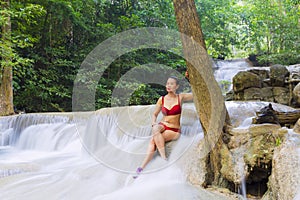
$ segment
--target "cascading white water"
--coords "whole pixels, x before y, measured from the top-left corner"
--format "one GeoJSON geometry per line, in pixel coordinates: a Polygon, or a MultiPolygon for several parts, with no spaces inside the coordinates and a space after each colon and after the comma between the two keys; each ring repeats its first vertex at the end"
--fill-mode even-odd
{"type": "MultiPolygon", "coordinates": [[[[187,151],[192,151],[202,138],[201,129],[193,104],[184,104],[182,122],[182,134],[179,140],[173,144],[171,153],[167,162],[163,161],[157,154],[138,179],[133,180],[132,175],[136,168],[141,162],[145,154],[150,134],[150,114],[153,110],[153,106],[143,106],[103,109],[93,113],[76,113],[71,118],[68,114],[50,122],[47,116],[43,116],[46,123],[35,124],[22,122],[22,129],[16,142],[4,149],[0,149],[0,199],[8,200],[25,199],[104,199],[225,199],[203,190],[197,189],[187,182],[186,168],[190,167],[189,163],[196,155],[187,151]]],[[[233,121],[235,126],[240,126],[247,117],[254,116],[255,110],[262,104],[252,103],[252,104],[228,102],[227,106],[230,110],[232,115],[237,114],[242,119],[233,121]]],[[[198,174],[199,178],[203,178],[204,174],[198,174]]],[[[31,115],[33,119],[39,115],[31,115]]],[[[21,118],[28,122],[25,116],[21,118]]],[[[10,127],[14,128],[13,123],[10,127]]]]}
{"type": "Polygon", "coordinates": [[[232,89],[232,78],[240,71],[245,71],[249,69],[250,69],[251,65],[243,59],[240,59],[236,60],[228,60],[230,61],[219,60],[214,62],[214,75],[216,80],[220,86],[223,92],[225,93],[232,89]]]}
{"type": "MultiPolygon", "coordinates": [[[[18,120],[12,119],[7,129],[11,131],[16,139],[5,148],[0,150],[0,199],[113,199],[201,199],[214,198],[209,192],[199,190],[188,184],[183,170],[185,163],[179,160],[184,158],[185,152],[201,138],[201,130],[193,104],[185,104],[182,122],[182,136],[173,146],[168,162],[165,162],[157,155],[138,179],[133,181],[132,174],[145,156],[146,148],[150,138],[150,114],[153,110],[153,106],[144,106],[103,109],[94,113],[90,113],[88,117],[84,114],[77,113],[72,117],[62,115],[50,122],[54,115],[43,115],[41,121],[39,114],[31,115],[31,121],[24,115],[18,120]],[[18,137],[15,135],[17,130],[18,137]]],[[[7,130],[1,129],[2,134],[7,130]]]]}
{"type": "MultiPolygon", "coordinates": [[[[154,106],[144,106],[103,109],[96,112],[86,113],[46,114],[22,115],[4,118],[0,118],[0,200],[14,200],[25,199],[32,200],[49,199],[53,200],[70,199],[102,199],[133,199],[156,199],[185,199],[189,200],[196,199],[225,199],[190,185],[187,181],[186,168],[190,168],[189,162],[197,157],[193,151],[203,136],[193,104],[185,104],[182,119],[182,134],[179,140],[172,145],[172,151],[166,163],[157,155],[147,167],[139,178],[133,181],[132,174],[141,162],[145,154],[150,134],[150,114],[154,106]]],[[[261,102],[246,103],[226,102],[233,125],[246,127],[251,124],[250,120],[265,103],[261,102]]],[[[214,73],[221,79],[224,66],[214,73]]],[[[238,70],[233,68],[231,72],[227,70],[231,78],[238,70]]],[[[198,173],[196,178],[204,180],[204,174],[198,173]]]]}
{"type": "Polygon", "coordinates": [[[244,71],[250,69],[251,65],[243,59],[240,59],[236,60],[219,60],[214,62],[214,75],[217,81],[224,80],[232,82],[232,79],[237,72],[242,71],[244,71]]]}

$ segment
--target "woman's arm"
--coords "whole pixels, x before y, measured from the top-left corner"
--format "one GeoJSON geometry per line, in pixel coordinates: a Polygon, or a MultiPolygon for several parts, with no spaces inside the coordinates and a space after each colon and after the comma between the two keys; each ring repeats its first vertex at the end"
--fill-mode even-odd
{"type": "Polygon", "coordinates": [[[152,124],[151,122],[152,126],[156,124],[157,117],[161,110],[162,104],[162,97],[160,97],[157,102],[155,108],[155,109],[152,116],[152,124]]]}
{"type": "Polygon", "coordinates": [[[180,94],[180,95],[183,102],[186,101],[193,101],[193,94],[191,93],[184,93],[180,94]]]}

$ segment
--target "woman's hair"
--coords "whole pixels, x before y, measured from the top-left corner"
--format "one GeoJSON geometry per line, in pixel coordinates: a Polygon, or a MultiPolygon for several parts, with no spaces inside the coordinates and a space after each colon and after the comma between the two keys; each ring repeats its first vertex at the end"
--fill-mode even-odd
{"type": "Polygon", "coordinates": [[[175,76],[171,76],[168,78],[174,79],[176,81],[176,85],[179,85],[179,79],[175,76]]]}

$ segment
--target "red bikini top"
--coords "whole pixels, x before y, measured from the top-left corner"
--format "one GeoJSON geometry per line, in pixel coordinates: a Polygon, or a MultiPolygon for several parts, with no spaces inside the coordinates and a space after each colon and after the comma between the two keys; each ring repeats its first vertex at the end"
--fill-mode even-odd
{"type": "Polygon", "coordinates": [[[179,94],[178,96],[178,104],[173,106],[170,110],[165,107],[164,104],[164,96],[162,96],[162,106],[161,110],[164,116],[165,114],[165,116],[172,115],[176,115],[181,114],[181,108],[179,94]]]}

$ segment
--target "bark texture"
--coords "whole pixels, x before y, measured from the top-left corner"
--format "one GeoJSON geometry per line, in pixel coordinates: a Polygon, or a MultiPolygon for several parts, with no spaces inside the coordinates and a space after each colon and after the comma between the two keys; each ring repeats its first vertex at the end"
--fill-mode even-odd
{"type": "MultiPolygon", "coordinates": [[[[13,98],[12,77],[12,66],[11,57],[12,53],[11,44],[11,22],[9,14],[7,12],[6,21],[7,23],[3,25],[2,30],[2,40],[5,47],[6,48],[2,48],[1,56],[2,56],[1,60],[0,83],[0,116],[9,115],[14,113],[13,106],[13,98]]],[[[9,10],[10,6],[10,0],[5,0],[1,5],[3,10],[9,10]]]]}
{"type": "Polygon", "coordinates": [[[213,74],[211,61],[207,53],[204,38],[202,31],[200,22],[197,13],[194,0],[173,0],[176,18],[179,30],[181,33],[181,37],[183,48],[183,52],[185,57],[191,85],[194,96],[194,101],[205,136],[205,149],[200,149],[204,153],[207,164],[206,169],[207,173],[206,184],[214,184],[218,185],[222,184],[223,180],[220,173],[221,161],[220,149],[227,146],[223,143],[223,134],[224,122],[230,124],[230,120],[225,105],[224,99],[219,86],[215,79],[213,74]]]}

